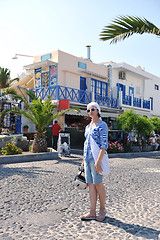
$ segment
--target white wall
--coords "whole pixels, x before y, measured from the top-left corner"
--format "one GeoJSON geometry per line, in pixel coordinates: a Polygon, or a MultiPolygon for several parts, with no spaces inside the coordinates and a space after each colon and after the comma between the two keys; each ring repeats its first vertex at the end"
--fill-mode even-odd
{"type": "MultiPolygon", "coordinates": [[[[108,76],[108,69],[104,66],[102,66],[98,64],[96,64],[86,59],[76,57],[67,53],[58,50],[58,85],[59,85],[80,89],[80,76],[86,78],[87,88],[88,91],[90,91],[90,81],[91,75],[89,75],[83,72],[80,72],[84,69],[78,68],[78,62],[82,62],[86,64],[87,66],[87,71],[93,72],[97,74],[99,74],[103,76],[108,76]]],[[[107,81],[108,83],[108,78],[107,80],[100,77],[94,76],[91,77],[105,82],[107,81]]]]}
{"type": "MultiPolygon", "coordinates": [[[[27,118],[23,115],[20,116],[22,116],[21,119],[21,132],[23,132],[23,126],[28,125],[29,127],[28,131],[30,132],[34,132],[36,130],[35,125],[31,120],[27,118]]],[[[20,103],[22,104],[22,110],[24,107],[24,103],[20,103]]]]}

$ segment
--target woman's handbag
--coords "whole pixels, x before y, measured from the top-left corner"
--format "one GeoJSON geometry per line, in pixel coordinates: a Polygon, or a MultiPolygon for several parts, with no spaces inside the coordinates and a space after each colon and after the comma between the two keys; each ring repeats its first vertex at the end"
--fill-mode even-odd
{"type": "MultiPolygon", "coordinates": [[[[102,173],[99,174],[104,175],[106,175],[110,173],[109,160],[107,152],[104,155],[102,160],[101,163],[102,171],[103,169],[102,173]]],[[[100,151],[100,149],[96,142],[94,140],[90,134],[90,141],[92,154],[95,162],[96,162],[100,151]]]]}

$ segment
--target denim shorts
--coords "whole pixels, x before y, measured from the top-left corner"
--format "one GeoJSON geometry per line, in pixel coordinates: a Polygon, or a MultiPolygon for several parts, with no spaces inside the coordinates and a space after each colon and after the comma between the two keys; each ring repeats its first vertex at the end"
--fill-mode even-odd
{"type": "Polygon", "coordinates": [[[97,173],[94,166],[95,163],[93,158],[91,159],[85,159],[84,164],[85,171],[85,175],[86,183],[90,183],[97,184],[101,183],[103,179],[103,175],[97,173]]]}

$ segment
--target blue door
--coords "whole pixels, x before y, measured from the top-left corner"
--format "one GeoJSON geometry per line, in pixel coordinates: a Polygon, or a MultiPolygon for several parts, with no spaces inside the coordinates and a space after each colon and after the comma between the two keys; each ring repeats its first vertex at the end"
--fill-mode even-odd
{"type": "MultiPolygon", "coordinates": [[[[21,114],[18,114],[15,121],[15,133],[21,133],[21,114]]],[[[18,104],[19,109],[21,109],[21,103],[18,104]]]]}
{"type": "Polygon", "coordinates": [[[17,115],[15,122],[15,133],[21,133],[21,115],[17,115]]]}
{"type": "Polygon", "coordinates": [[[82,77],[80,77],[80,89],[79,100],[81,103],[85,103],[85,92],[87,88],[86,82],[86,78],[82,77]]]}

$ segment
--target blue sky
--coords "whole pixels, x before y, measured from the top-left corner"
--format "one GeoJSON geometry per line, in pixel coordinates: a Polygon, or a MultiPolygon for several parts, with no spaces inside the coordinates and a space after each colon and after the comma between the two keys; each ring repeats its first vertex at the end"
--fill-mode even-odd
{"type": "Polygon", "coordinates": [[[0,27],[1,25],[0,64],[1,67],[6,67],[11,70],[11,77],[15,77],[23,71],[23,66],[32,62],[32,58],[19,57],[19,60],[11,60],[15,53],[31,55],[33,56],[47,53],[59,49],[79,57],[86,57],[87,53],[85,45],[89,44],[92,46],[91,51],[91,58],[93,62],[98,63],[106,61],[125,62],[134,66],[140,65],[144,69],[149,72],[160,77],[160,39],[154,35],[144,34],[146,35],[134,35],[126,40],[116,44],[111,45],[109,41],[105,42],[99,40],[99,35],[104,26],[109,24],[116,17],[122,15],[132,15],[144,17],[160,28],[160,0],[101,0],[67,0],[0,0],[0,27]]]}

